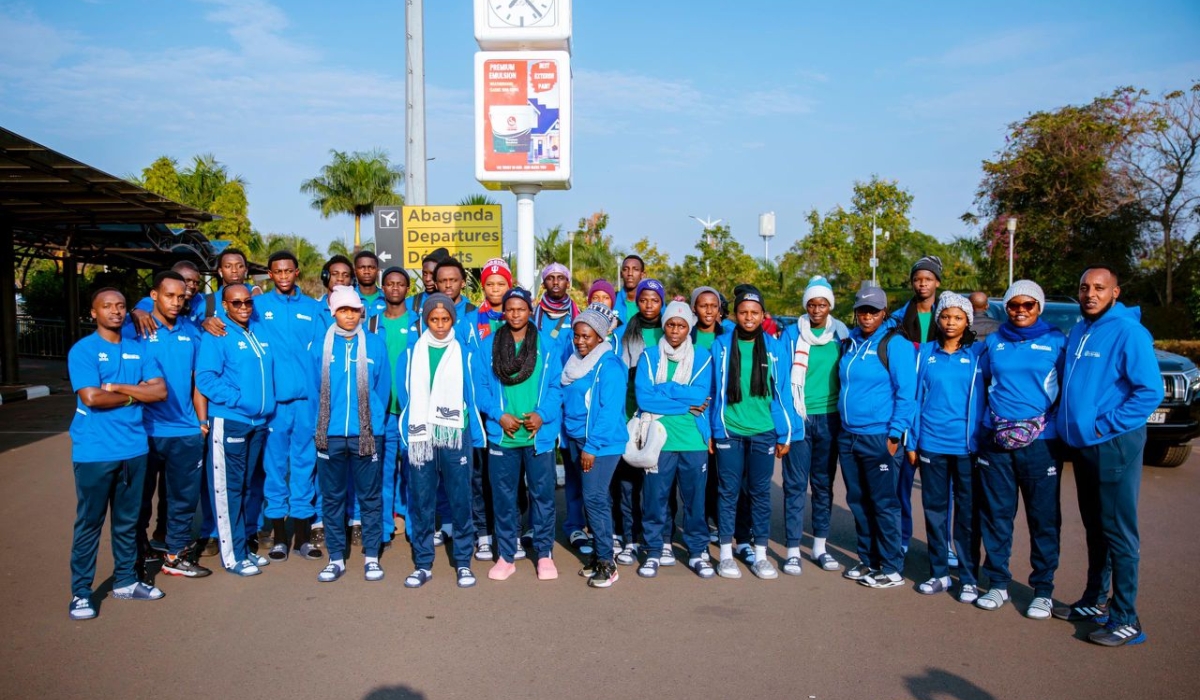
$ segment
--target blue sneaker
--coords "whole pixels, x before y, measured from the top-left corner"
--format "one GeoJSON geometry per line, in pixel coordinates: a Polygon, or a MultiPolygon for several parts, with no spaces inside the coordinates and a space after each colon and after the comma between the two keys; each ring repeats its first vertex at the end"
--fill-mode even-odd
{"type": "Polygon", "coordinates": [[[1088,640],[1096,644],[1111,647],[1142,644],[1147,640],[1146,636],[1140,625],[1120,624],[1110,619],[1103,628],[1094,631],[1088,635],[1088,640]]]}
{"type": "Polygon", "coordinates": [[[92,605],[89,597],[74,596],[69,608],[69,615],[71,619],[80,621],[94,619],[97,615],[97,611],[92,605]]]}
{"type": "Polygon", "coordinates": [[[164,597],[164,593],[159,589],[143,582],[137,582],[131,586],[119,589],[114,589],[111,594],[114,599],[129,600],[156,600],[164,597]]]}
{"type": "Polygon", "coordinates": [[[227,570],[231,573],[243,577],[259,575],[261,571],[253,561],[248,559],[237,563],[232,567],[227,570]]]}

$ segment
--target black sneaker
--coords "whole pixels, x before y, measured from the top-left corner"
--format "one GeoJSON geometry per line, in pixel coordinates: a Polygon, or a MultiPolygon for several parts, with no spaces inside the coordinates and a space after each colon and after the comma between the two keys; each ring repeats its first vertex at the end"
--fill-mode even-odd
{"type": "Polygon", "coordinates": [[[600,561],[596,567],[594,575],[588,579],[588,585],[592,587],[601,588],[611,587],[619,578],[619,574],[615,563],[611,561],[600,561]]]}
{"type": "Polygon", "coordinates": [[[1112,647],[1143,644],[1146,640],[1146,636],[1139,625],[1118,624],[1110,619],[1104,627],[1089,634],[1088,639],[1095,644],[1112,647]]]}
{"type": "Polygon", "coordinates": [[[199,578],[209,576],[213,571],[197,563],[182,555],[179,556],[167,555],[164,561],[161,569],[162,573],[173,576],[177,576],[195,578],[199,578]]]}
{"type": "Polygon", "coordinates": [[[1107,604],[1089,605],[1079,601],[1069,606],[1054,606],[1051,611],[1052,616],[1057,619],[1073,622],[1089,620],[1103,625],[1108,621],[1107,604]]]}
{"type": "Polygon", "coordinates": [[[578,573],[580,577],[590,578],[594,576],[599,566],[599,561],[597,556],[593,553],[586,564],[580,569],[578,573]]]}
{"type": "Polygon", "coordinates": [[[350,544],[354,547],[362,547],[362,525],[352,525],[350,529],[350,544]]]}

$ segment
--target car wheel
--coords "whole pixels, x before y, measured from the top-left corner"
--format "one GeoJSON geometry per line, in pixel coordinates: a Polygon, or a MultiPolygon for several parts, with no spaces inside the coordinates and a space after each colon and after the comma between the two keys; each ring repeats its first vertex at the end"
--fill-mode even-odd
{"type": "Polygon", "coordinates": [[[1192,451],[1191,445],[1151,444],[1146,445],[1144,453],[1144,463],[1153,466],[1169,468],[1175,468],[1186,462],[1192,451]]]}

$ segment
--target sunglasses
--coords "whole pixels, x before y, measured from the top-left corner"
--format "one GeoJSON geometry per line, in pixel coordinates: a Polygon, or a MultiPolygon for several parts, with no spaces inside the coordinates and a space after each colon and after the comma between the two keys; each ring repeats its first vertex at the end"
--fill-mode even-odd
{"type": "Polygon", "coordinates": [[[226,301],[232,308],[252,308],[254,304],[253,299],[245,299],[243,300],[237,299],[226,301]]]}
{"type": "Polygon", "coordinates": [[[1018,311],[1031,312],[1037,307],[1037,301],[1024,301],[1026,302],[1009,301],[1006,306],[1009,311],[1018,312],[1018,311]]]}

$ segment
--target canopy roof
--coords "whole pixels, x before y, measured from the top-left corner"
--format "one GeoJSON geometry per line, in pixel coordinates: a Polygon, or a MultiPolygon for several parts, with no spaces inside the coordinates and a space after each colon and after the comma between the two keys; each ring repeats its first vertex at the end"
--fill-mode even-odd
{"type": "Polygon", "coordinates": [[[59,227],[70,225],[196,223],[213,221],[213,215],[162,197],[128,181],[101,171],[0,127],[0,218],[16,228],[59,227]]]}

